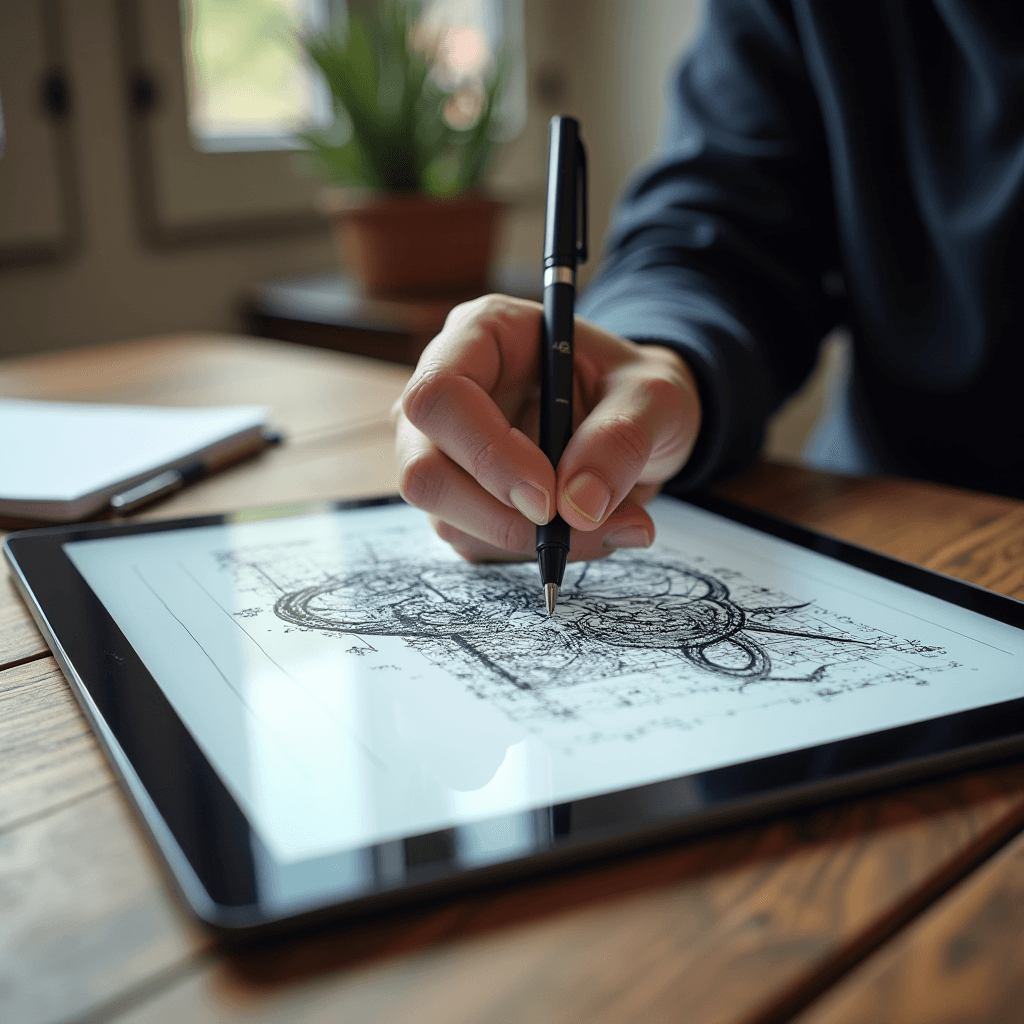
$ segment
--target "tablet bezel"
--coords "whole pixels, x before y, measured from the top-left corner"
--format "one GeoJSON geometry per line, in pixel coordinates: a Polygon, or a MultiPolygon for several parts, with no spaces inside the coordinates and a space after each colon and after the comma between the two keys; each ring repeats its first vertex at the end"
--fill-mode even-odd
{"type": "MultiPolygon", "coordinates": [[[[277,862],[220,779],[125,636],[63,550],[68,542],[339,511],[400,502],[391,497],[262,509],[185,519],[48,528],[11,534],[4,545],[16,583],[187,905],[200,919],[223,934],[244,936],[300,925],[325,916],[359,912],[536,871],[553,865],[764,816],[785,808],[898,783],[1024,751],[1024,697],[916,723],[633,788],[286,865],[277,862]],[[491,847],[495,833],[516,837],[484,863],[460,860],[460,830],[486,829],[491,847]]],[[[807,530],[710,495],[686,498],[697,507],[1024,630],[1024,602],[807,530]]]]}

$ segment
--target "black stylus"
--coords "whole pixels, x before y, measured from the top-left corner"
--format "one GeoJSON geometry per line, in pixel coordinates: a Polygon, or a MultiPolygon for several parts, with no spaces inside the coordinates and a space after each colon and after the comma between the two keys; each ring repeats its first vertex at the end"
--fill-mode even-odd
{"type": "MultiPolygon", "coordinates": [[[[550,121],[546,214],[543,268],[543,320],[540,343],[541,399],[539,445],[556,469],[572,433],[573,362],[575,283],[576,266],[587,259],[587,201],[585,152],[579,136],[579,124],[574,118],[557,116],[550,121]]],[[[547,612],[553,614],[570,549],[570,527],[558,514],[547,524],[536,528],[536,549],[547,612]]]]}

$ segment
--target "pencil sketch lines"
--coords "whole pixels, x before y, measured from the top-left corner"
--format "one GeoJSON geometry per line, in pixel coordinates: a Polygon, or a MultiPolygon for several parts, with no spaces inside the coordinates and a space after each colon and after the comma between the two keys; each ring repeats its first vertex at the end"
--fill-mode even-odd
{"type": "MultiPolygon", "coordinates": [[[[482,678],[523,691],[550,690],[672,666],[690,665],[708,679],[731,683],[736,690],[761,681],[820,683],[830,665],[868,657],[891,646],[894,638],[860,629],[858,636],[807,602],[791,602],[760,588],[769,604],[738,599],[721,575],[664,557],[658,560],[635,555],[571,567],[563,584],[558,615],[550,619],[540,610],[535,566],[529,565],[468,566],[460,563],[417,563],[408,559],[382,560],[281,595],[274,604],[275,615],[294,626],[337,634],[396,636],[472,684],[482,678]]],[[[757,589],[739,578],[752,599],[757,589]]]]}

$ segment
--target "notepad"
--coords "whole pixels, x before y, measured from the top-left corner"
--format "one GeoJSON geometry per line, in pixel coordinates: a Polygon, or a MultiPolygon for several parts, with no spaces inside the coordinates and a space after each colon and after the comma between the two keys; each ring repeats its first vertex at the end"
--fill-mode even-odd
{"type": "Polygon", "coordinates": [[[113,495],[137,485],[159,473],[201,463],[212,468],[259,446],[269,411],[263,406],[243,406],[200,408],[167,408],[0,399],[0,516],[66,523],[86,518],[102,510],[113,495]]]}

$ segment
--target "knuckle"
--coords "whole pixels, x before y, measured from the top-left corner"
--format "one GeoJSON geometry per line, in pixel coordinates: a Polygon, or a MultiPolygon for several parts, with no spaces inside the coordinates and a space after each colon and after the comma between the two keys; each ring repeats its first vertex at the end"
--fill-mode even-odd
{"type": "Polygon", "coordinates": [[[502,522],[496,531],[495,542],[496,546],[506,551],[513,552],[521,552],[529,546],[531,532],[536,529],[520,516],[509,515],[502,522]]]}
{"type": "Polygon", "coordinates": [[[481,482],[488,479],[492,476],[496,466],[500,460],[501,452],[499,446],[495,441],[491,440],[479,446],[472,455],[470,461],[470,470],[475,479],[481,482]]]}
{"type": "Polygon", "coordinates": [[[398,482],[400,495],[405,501],[414,506],[428,511],[437,506],[443,487],[444,458],[437,450],[420,452],[412,456],[400,469],[398,482]]]}
{"type": "Polygon", "coordinates": [[[444,520],[436,520],[434,524],[435,531],[440,539],[453,546],[457,551],[460,545],[464,545],[466,540],[466,535],[460,530],[444,520]]]}
{"type": "Polygon", "coordinates": [[[490,293],[475,300],[476,308],[475,312],[483,319],[491,321],[502,319],[512,313],[514,304],[508,296],[496,293],[490,293]]]}
{"type": "Polygon", "coordinates": [[[407,419],[415,426],[419,426],[427,420],[440,399],[449,391],[452,385],[452,374],[445,370],[435,368],[425,370],[415,381],[411,382],[402,399],[402,408],[407,419]]]}
{"type": "Polygon", "coordinates": [[[514,321],[522,318],[524,314],[536,313],[531,304],[500,293],[490,293],[465,304],[465,317],[474,321],[482,328],[498,335],[510,328],[514,321]]]}
{"type": "Polygon", "coordinates": [[[650,447],[646,434],[639,424],[628,416],[621,415],[612,418],[601,426],[601,443],[611,449],[612,456],[622,461],[629,469],[639,471],[647,463],[650,453],[650,447]]]}
{"type": "Polygon", "coordinates": [[[450,310],[445,318],[442,333],[452,330],[473,319],[480,298],[457,304],[450,310]]]}
{"type": "Polygon", "coordinates": [[[681,397],[679,385],[673,380],[660,376],[654,376],[645,381],[643,388],[644,399],[650,407],[671,408],[678,405],[681,397]]]}
{"type": "Polygon", "coordinates": [[[488,294],[456,305],[448,314],[445,321],[445,329],[461,327],[474,323],[485,322],[495,315],[501,304],[502,295],[488,294]]]}

